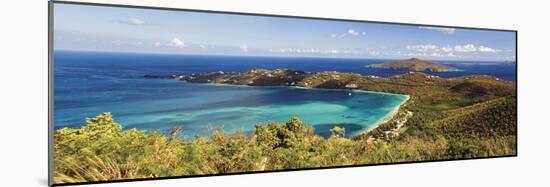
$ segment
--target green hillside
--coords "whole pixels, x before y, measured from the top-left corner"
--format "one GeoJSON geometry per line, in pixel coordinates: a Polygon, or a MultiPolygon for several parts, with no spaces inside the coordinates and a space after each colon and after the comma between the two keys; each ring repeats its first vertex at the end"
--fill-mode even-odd
{"type": "Polygon", "coordinates": [[[386,62],[379,64],[372,64],[365,66],[368,68],[376,68],[397,69],[401,69],[413,71],[419,71],[440,72],[444,72],[453,71],[457,69],[446,65],[433,62],[416,58],[411,58],[409,59],[396,61],[392,61],[386,62]]]}
{"type": "Polygon", "coordinates": [[[471,106],[455,109],[447,112],[447,117],[441,120],[438,120],[430,123],[430,127],[441,133],[445,133],[446,136],[457,136],[474,135],[482,137],[507,136],[516,135],[516,123],[517,117],[516,108],[517,110],[516,99],[513,97],[505,97],[481,103],[475,104],[471,106]]]}

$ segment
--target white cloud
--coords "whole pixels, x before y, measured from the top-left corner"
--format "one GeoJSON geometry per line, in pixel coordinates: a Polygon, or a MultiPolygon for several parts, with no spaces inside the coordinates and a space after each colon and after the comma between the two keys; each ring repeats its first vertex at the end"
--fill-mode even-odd
{"type": "Polygon", "coordinates": [[[347,32],[339,34],[331,34],[331,35],[332,38],[336,38],[340,37],[340,38],[348,36],[365,36],[367,33],[364,31],[360,31],[353,29],[348,29],[347,32]]]}
{"type": "MultiPolygon", "coordinates": [[[[387,50],[380,48],[375,49],[367,48],[337,48],[333,49],[305,48],[288,48],[268,49],[269,52],[274,53],[280,53],[300,55],[324,55],[328,56],[335,55],[358,55],[360,56],[365,55],[373,57],[381,56],[396,57],[404,57],[411,58],[415,57],[420,58],[433,58],[442,59],[446,58],[459,59],[470,57],[468,53],[455,51],[454,47],[448,46],[442,47],[432,44],[426,44],[424,45],[414,45],[406,46],[406,48],[400,50],[392,48],[388,48],[387,50]]],[[[458,50],[466,51],[473,50],[469,43],[465,45],[459,45],[458,50]]],[[[480,52],[477,46],[474,46],[477,52],[480,52]]]]}
{"type": "Polygon", "coordinates": [[[379,55],[380,53],[367,48],[344,49],[327,49],[305,48],[281,48],[279,49],[269,49],[268,51],[272,53],[276,53],[297,54],[318,54],[325,55],[344,54],[360,55],[362,54],[379,55]]]}
{"type": "Polygon", "coordinates": [[[198,49],[203,49],[214,48],[213,46],[209,46],[205,44],[196,43],[192,43],[186,42],[179,38],[176,37],[171,40],[167,42],[160,41],[152,42],[151,45],[155,47],[166,47],[181,48],[198,49]]]}
{"type": "Polygon", "coordinates": [[[409,53],[397,53],[396,55],[400,56],[417,57],[458,57],[452,53],[433,52],[411,52],[409,53]]]}
{"type": "Polygon", "coordinates": [[[354,29],[349,29],[348,32],[348,34],[355,36],[361,35],[360,34],[360,32],[353,30],[354,29]]]}
{"type": "Polygon", "coordinates": [[[427,44],[423,45],[409,45],[404,47],[409,51],[404,53],[400,52],[394,54],[398,56],[421,57],[434,57],[457,58],[464,58],[469,57],[473,54],[478,54],[474,56],[477,56],[481,53],[496,53],[501,51],[501,50],[488,47],[484,46],[477,46],[473,44],[469,44],[450,46],[446,46],[442,47],[432,44],[427,44]]]}
{"type": "Polygon", "coordinates": [[[453,48],[449,47],[442,47],[441,50],[445,52],[449,52],[453,51],[453,48]]]}
{"type": "Polygon", "coordinates": [[[478,49],[480,52],[490,52],[495,53],[501,51],[499,50],[488,47],[483,46],[479,46],[478,49]]]}
{"type": "Polygon", "coordinates": [[[248,52],[249,50],[247,45],[246,44],[242,44],[240,47],[240,49],[244,52],[248,52]]]}
{"type": "Polygon", "coordinates": [[[449,35],[454,33],[457,30],[454,28],[438,27],[432,27],[424,26],[420,26],[419,29],[423,29],[436,31],[441,32],[445,34],[449,34],[449,35]]]}
{"type": "Polygon", "coordinates": [[[404,47],[409,50],[411,51],[407,53],[403,53],[399,51],[399,52],[395,54],[399,56],[422,57],[456,57],[458,56],[453,53],[454,49],[450,47],[440,47],[436,45],[432,44],[428,44],[424,45],[411,45],[404,47]]]}
{"type": "Polygon", "coordinates": [[[129,18],[124,22],[127,23],[131,25],[143,25],[146,23],[142,20],[137,18],[129,18]]]}
{"type": "Polygon", "coordinates": [[[454,51],[459,52],[473,52],[477,51],[477,47],[476,49],[475,45],[471,44],[467,44],[465,45],[457,45],[454,47],[454,51]]]}
{"type": "Polygon", "coordinates": [[[185,45],[184,41],[183,41],[178,38],[174,38],[170,41],[169,46],[177,47],[180,48],[185,47],[185,45]]]}
{"type": "Polygon", "coordinates": [[[435,51],[439,51],[439,50],[438,46],[434,45],[410,45],[405,47],[408,49],[415,50],[415,51],[420,52],[435,51]]]}
{"type": "Polygon", "coordinates": [[[424,45],[410,45],[406,46],[406,48],[415,52],[420,52],[424,53],[429,52],[442,52],[447,53],[458,52],[462,53],[475,52],[489,52],[494,53],[502,51],[500,50],[484,46],[481,46],[477,47],[476,45],[472,44],[456,45],[453,47],[448,46],[444,47],[440,47],[436,45],[431,44],[428,44],[424,45]]]}

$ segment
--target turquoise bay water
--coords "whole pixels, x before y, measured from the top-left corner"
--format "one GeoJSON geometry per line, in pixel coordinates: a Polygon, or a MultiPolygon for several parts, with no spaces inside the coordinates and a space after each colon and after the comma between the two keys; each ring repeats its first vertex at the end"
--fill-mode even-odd
{"type": "MultiPolygon", "coordinates": [[[[241,131],[250,132],[257,123],[284,122],[294,116],[301,118],[304,122],[316,128],[316,132],[325,136],[329,136],[329,129],[336,125],[345,127],[348,135],[353,135],[373,127],[382,120],[391,115],[392,111],[405,100],[407,96],[367,92],[355,92],[331,90],[289,88],[281,87],[224,86],[207,84],[194,84],[171,80],[122,80],[122,85],[126,81],[137,81],[147,85],[164,85],[160,88],[149,93],[140,93],[141,96],[136,96],[126,90],[114,94],[109,91],[105,93],[106,97],[115,96],[112,101],[98,101],[87,106],[77,106],[56,110],[55,117],[56,124],[66,124],[66,126],[79,126],[83,123],[83,119],[107,111],[112,112],[118,122],[128,128],[135,128],[166,133],[175,126],[182,126],[184,138],[189,138],[195,134],[208,135],[209,129],[220,127],[229,132],[241,131]],[[151,97],[145,96],[151,93],[151,97]]],[[[84,95],[73,99],[77,100],[93,100],[101,95],[84,95]]]]}
{"type": "MultiPolygon", "coordinates": [[[[350,136],[371,128],[390,115],[408,97],[403,95],[353,91],[337,90],[307,89],[284,87],[257,87],[186,83],[181,81],[157,79],[143,79],[144,74],[162,74],[185,71],[194,72],[193,66],[175,70],[171,67],[164,67],[157,59],[147,63],[141,62],[132,55],[120,56],[103,56],[95,54],[79,54],[74,56],[68,55],[56,56],[54,67],[54,128],[84,126],[86,117],[93,117],[103,112],[111,112],[117,121],[126,128],[135,128],[166,133],[176,126],[181,126],[183,138],[190,138],[194,135],[208,135],[211,128],[221,128],[229,132],[242,131],[250,133],[257,123],[284,122],[295,116],[300,118],[306,123],[314,127],[317,133],[326,136],[330,134],[329,129],[336,125],[346,127],[346,135],[350,136]]],[[[214,65],[208,71],[225,70],[214,65]]]]}

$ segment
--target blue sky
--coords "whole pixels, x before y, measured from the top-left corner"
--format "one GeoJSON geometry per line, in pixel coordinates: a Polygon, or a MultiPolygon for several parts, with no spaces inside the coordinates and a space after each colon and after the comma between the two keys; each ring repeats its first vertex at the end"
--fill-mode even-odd
{"type": "Polygon", "coordinates": [[[438,60],[453,60],[492,61],[515,60],[515,33],[509,32],[402,25],[320,20],[221,14],[129,8],[60,4],[54,4],[54,50],[106,51],[115,52],[161,53],[216,55],[308,57],[363,58],[393,59],[418,58],[438,60]]]}

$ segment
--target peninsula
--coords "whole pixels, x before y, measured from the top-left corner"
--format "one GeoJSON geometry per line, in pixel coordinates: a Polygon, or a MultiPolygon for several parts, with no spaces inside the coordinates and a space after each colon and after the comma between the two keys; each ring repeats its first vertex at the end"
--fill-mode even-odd
{"type": "Polygon", "coordinates": [[[445,72],[454,71],[457,69],[450,66],[445,65],[429,61],[416,58],[412,58],[410,59],[394,61],[390,61],[378,64],[372,64],[365,66],[368,68],[375,68],[394,69],[407,70],[411,71],[426,72],[445,72]]]}
{"type": "Polygon", "coordinates": [[[465,96],[494,96],[498,97],[502,96],[511,95],[515,92],[515,83],[497,78],[492,76],[480,75],[475,75],[451,78],[445,78],[421,72],[411,72],[404,74],[387,77],[374,76],[372,75],[365,76],[355,73],[338,72],[334,71],[318,72],[307,72],[299,70],[283,69],[268,70],[266,69],[254,69],[244,72],[225,72],[221,71],[204,73],[180,74],[166,75],[145,75],[144,78],[160,79],[170,79],[194,83],[206,83],[257,86],[291,86],[309,88],[340,89],[357,89],[361,90],[383,92],[416,96],[429,96],[433,98],[436,94],[440,97],[443,95],[453,95],[462,94],[465,96]]]}

